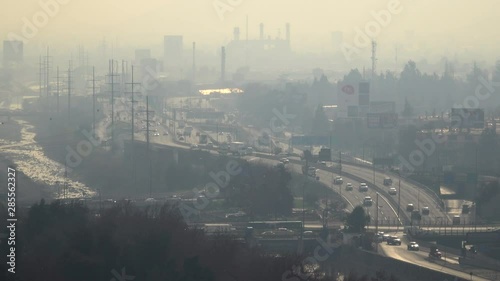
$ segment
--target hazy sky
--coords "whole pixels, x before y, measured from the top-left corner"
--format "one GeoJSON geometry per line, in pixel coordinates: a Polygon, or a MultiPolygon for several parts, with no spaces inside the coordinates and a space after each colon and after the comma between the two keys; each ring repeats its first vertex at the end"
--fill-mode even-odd
{"type": "MultiPolygon", "coordinates": [[[[239,25],[241,29],[241,37],[245,38],[245,17],[249,15],[249,38],[259,37],[259,23],[264,22],[266,35],[277,36],[279,28],[283,37],[286,22],[291,23],[292,35],[292,45],[295,50],[302,51],[306,49],[330,51],[332,47],[331,31],[343,31],[345,42],[352,43],[355,27],[362,28],[373,19],[371,12],[386,9],[390,0],[321,0],[307,1],[285,0],[218,0],[219,3],[241,3],[223,14],[225,19],[220,19],[214,7],[215,0],[63,0],[69,3],[59,5],[59,11],[49,17],[47,22],[28,43],[28,47],[47,44],[71,47],[81,44],[94,48],[105,35],[109,41],[117,40],[119,44],[140,47],[151,45],[161,45],[163,34],[183,34],[186,47],[193,41],[197,41],[200,45],[212,48],[227,43],[232,37],[233,28],[239,25]]],[[[486,53],[495,58],[499,56],[494,52],[500,49],[500,29],[497,21],[500,16],[500,1],[496,0],[399,0],[403,12],[392,16],[390,24],[382,28],[376,39],[382,48],[394,50],[394,45],[410,38],[408,34],[414,33],[414,48],[428,47],[438,53],[446,53],[447,49],[453,50],[465,48],[486,53]]],[[[5,40],[11,31],[22,36],[23,17],[33,22],[33,17],[43,11],[39,2],[54,2],[58,0],[2,0],[3,6],[0,12],[0,33],[5,40]]]]}

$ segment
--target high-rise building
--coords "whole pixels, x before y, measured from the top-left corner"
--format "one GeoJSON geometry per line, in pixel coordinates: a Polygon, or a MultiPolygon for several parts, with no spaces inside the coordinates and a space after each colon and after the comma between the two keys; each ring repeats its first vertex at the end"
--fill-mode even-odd
{"type": "Polygon", "coordinates": [[[13,63],[22,63],[23,61],[24,56],[23,43],[22,41],[12,40],[5,40],[3,43],[3,60],[4,66],[13,63]]]}
{"type": "Polygon", "coordinates": [[[183,36],[177,35],[170,35],[164,37],[164,63],[167,68],[176,68],[182,66],[183,50],[183,36]]]}

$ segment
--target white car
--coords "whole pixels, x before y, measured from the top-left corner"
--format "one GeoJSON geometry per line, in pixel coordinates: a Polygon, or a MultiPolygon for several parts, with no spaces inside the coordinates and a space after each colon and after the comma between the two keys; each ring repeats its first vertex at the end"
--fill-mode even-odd
{"type": "Polygon", "coordinates": [[[391,195],[396,195],[397,193],[397,192],[396,188],[390,188],[388,193],[391,195]]]}
{"type": "Polygon", "coordinates": [[[288,158],[283,158],[279,161],[284,164],[288,164],[290,162],[288,158]]]}
{"type": "Polygon", "coordinates": [[[366,192],[368,191],[368,187],[366,183],[360,183],[359,190],[361,192],[366,192]]]}
{"type": "Polygon", "coordinates": [[[367,206],[371,206],[373,205],[373,201],[371,197],[369,196],[367,196],[364,198],[363,205],[367,206]]]}

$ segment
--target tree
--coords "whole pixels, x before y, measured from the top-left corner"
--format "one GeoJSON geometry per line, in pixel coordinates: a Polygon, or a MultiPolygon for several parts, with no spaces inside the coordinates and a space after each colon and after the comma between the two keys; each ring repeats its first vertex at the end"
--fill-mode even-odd
{"type": "Polygon", "coordinates": [[[353,210],[347,217],[346,221],[347,231],[351,233],[359,233],[364,232],[366,226],[370,221],[371,217],[367,214],[366,214],[364,209],[362,206],[358,206],[353,209],[353,210]]]}
{"type": "Polygon", "coordinates": [[[405,97],[405,102],[404,109],[402,113],[403,116],[407,117],[411,117],[413,114],[413,108],[408,101],[407,97],[406,99],[405,97]]]}
{"type": "Polygon", "coordinates": [[[312,134],[315,135],[325,135],[325,133],[328,133],[330,128],[328,118],[324,110],[323,105],[319,104],[315,112],[315,113],[312,126],[312,134]]]}

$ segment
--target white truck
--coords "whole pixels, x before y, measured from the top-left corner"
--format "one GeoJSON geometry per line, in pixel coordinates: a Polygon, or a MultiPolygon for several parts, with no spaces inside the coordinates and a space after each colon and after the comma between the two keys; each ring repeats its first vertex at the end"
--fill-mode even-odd
{"type": "Polygon", "coordinates": [[[231,142],[229,148],[229,152],[233,154],[234,155],[245,155],[246,153],[246,147],[245,143],[241,142],[231,142]]]}

